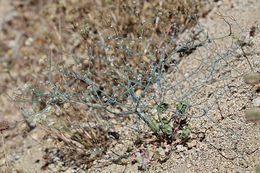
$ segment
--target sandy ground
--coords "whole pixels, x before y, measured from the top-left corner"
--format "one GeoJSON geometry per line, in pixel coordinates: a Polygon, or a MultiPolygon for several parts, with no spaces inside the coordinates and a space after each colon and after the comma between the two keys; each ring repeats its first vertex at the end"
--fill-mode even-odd
{"type": "MultiPolygon", "coordinates": [[[[252,107],[252,100],[259,97],[248,85],[227,94],[220,100],[219,110],[217,106],[208,115],[198,119],[191,119],[190,123],[193,128],[192,132],[195,134],[194,139],[195,144],[192,148],[184,147],[172,152],[170,158],[164,164],[153,164],[146,172],[174,172],[178,173],[183,172],[235,172],[248,173],[255,172],[255,167],[260,164],[260,153],[259,144],[260,140],[259,127],[254,123],[249,123],[245,121],[244,114],[245,109],[252,107]]],[[[46,171],[40,169],[44,163],[43,154],[46,147],[51,146],[52,141],[44,138],[45,131],[37,127],[31,131],[25,133],[27,126],[22,123],[15,128],[4,133],[9,165],[15,170],[21,170],[24,172],[56,172],[55,164],[51,164],[46,171]]],[[[209,35],[216,37],[228,31],[228,28],[218,14],[225,16],[230,16],[225,18],[232,23],[234,33],[238,35],[242,35],[252,27],[260,23],[260,1],[256,0],[252,0],[238,1],[240,0],[228,1],[219,1],[219,5],[204,19],[201,19],[200,22],[209,35]]],[[[6,74],[0,75],[0,98],[1,106],[0,110],[1,120],[15,121],[23,118],[22,115],[10,102],[7,98],[6,93],[12,92],[16,87],[11,83],[7,85],[8,87],[3,88],[4,84],[9,81],[6,74]]],[[[138,172],[138,166],[129,164],[127,165],[119,165],[113,164],[102,168],[92,167],[88,172],[138,172]]],[[[200,60],[198,51],[195,52],[182,61],[180,66],[183,70],[183,74],[190,72],[186,69],[192,69],[200,60]]],[[[0,0],[0,24],[13,12],[7,1],[0,0]]],[[[259,33],[253,40],[256,54],[250,56],[251,62],[260,63],[259,56],[260,38],[259,33]]],[[[219,53],[223,53],[228,48],[232,40],[225,39],[214,42],[218,48],[219,53]]],[[[250,71],[248,64],[244,59],[234,64],[237,71],[250,71]]],[[[216,82],[209,87],[205,87],[205,93],[200,94],[208,94],[212,91],[217,92],[218,87],[224,84],[216,82]]],[[[238,79],[234,81],[227,79],[227,84],[239,85],[243,79],[238,79]]],[[[1,169],[5,169],[5,158],[1,152],[0,159],[1,169]]],[[[201,49],[201,54],[206,55],[205,50],[201,49]]],[[[66,172],[73,172],[70,167],[66,172]]],[[[199,95],[193,99],[199,100],[199,95]]],[[[2,45],[0,49],[5,49],[2,45]]],[[[209,105],[211,100],[207,100],[209,105]]]]}

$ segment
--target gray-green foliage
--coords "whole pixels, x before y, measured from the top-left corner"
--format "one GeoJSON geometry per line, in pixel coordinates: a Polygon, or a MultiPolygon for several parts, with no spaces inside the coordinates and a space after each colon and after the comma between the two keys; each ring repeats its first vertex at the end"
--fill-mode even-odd
{"type": "Polygon", "coordinates": [[[165,121],[163,118],[162,122],[163,126],[162,124],[162,132],[168,136],[168,137],[172,137],[173,133],[171,123],[170,121],[166,119],[165,121]]]}
{"type": "Polygon", "coordinates": [[[157,109],[156,107],[157,111],[159,122],[156,123],[160,124],[161,129],[162,133],[166,134],[168,137],[172,137],[173,133],[172,132],[171,118],[169,121],[166,117],[162,118],[161,119],[161,115],[166,113],[167,109],[169,108],[169,104],[165,103],[160,104],[158,107],[157,105],[157,109]]]}
{"type": "Polygon", "coordinates": [[[166,112],[169,107],[169,104],[165,103],[160,104],[162,105],[157,106],[157,112],[158,114],[162,114],[166,112]]]}
{"type": "Polygon", "coordinates": [[[180,102],[177,106],[177,110],[179,113],[184,114],[186,110],[187,109],[189,104],[186,102],[180,102]]]}
{"type": "Polygon", "coordinates": [[[182,130],[182,132],[180,136],[181,139],[184,140],[188,138],[190,136],[191,132],[191,127],[187,126],[182,130]]]}
{"type": "Polygon", "coordinates": [[[257,165],[256,168],[256,173],[260,173],[260,165],[257,165]]]}
{"type": "MultiPolygon", "coordinates": [[[[244,75],[246,72],[240,72],[233,63],[237,59],[232,55],[237,53],[240,49],[240,45],[232,45],[227,52],[222,52],[218,50],[213,43],[218,40],[231,38],[232,34],[231,24],[224,19],[225,26],[229,31],[222,36],[218,37],[209,35],[197,20],[196,16],[192,15],[188,15],[189,21],[196,25],[197,31],[187,39],[179,42],[179,32],[181,25],[169,23],[170,30],[159,39],[153,40],[151,33],[144,32],[149,28],[156,27],[156,21],[163,17],[168,18],[181,14],[168,13],[164,14],[160,13],[146,22],[131,9],[127,9],[134,19],[139,29],[134,35],[121,34],[113,20],[106,22],[110,24],[97,33],[94,40],[86,52],[88,56],[84,57],[73,56],[75,64],[68,66],[61,63],[56,65],[49,59],[49,75],[47,88],[48,94],[35,92],[33,102],[44,102],[45,106],[58,106],[69,103],[78,109],[87,111],[86,118],[90,114],[100,121],[94,125],[85,123],[83,126],[79,121],[76,127],[83,128],[96,128],[101,126],[105,128],[112,128],[117,125],[122,125],[120,121],[123,121],[127,117],[135,118],[135,123],[126,127],[144,134],[144,129],[139,126],[142,123],[159,137],[163,134],[170,136],[172,135],[171,121],[180,117],[185,116],[191,118],[199,118],[206,116],[211,121],[216,123],[208,114],[220,99],[227,93],[241,86],[242,85],[233,86],[232,81],[244,75]],[[169,118],[163,119],[161,116],[167,112],[170,106],[172,112],[169,118]],[[220,87],[209,93],[205,94],[209,87],[216,84],[220,87]],[[150,110],[154,109],[156,105],[158,119],[155,119],[150,110]],[[196,58],[188,59],[193,52],[198,53],[196,58]],[[190,68],[183,68],[181,63],[186,61],[190,68]],[[60,81],[55,80],[56,76],[62,76],[60,81]],[[153,106],[149,105],[152,100],[156,104],[153,106]],[[164,99],[168,96],[168,100],[164,104],[164,99]],[[199,99],[196,95],[200,95],[199,99]]],[[[191,130],[188,127],[183,130],[182,138],[187,138],[191,130]]],[[[36,113],[27,113],[32,116],[36,113]]],[[[65,127],[72,128],[76,126],[65,127]]]]}

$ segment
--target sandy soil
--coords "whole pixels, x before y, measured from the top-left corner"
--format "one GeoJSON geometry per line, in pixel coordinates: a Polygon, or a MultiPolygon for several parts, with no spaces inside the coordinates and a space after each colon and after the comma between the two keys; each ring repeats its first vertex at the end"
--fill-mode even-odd
{"type": "MultiPolygon", "coordinates": [[[[244,110],[253,106],[252,100],[259,98],[259,93],[255,93],[251,86],[244,86],[226,94],[219,102],[208,114],[209,115],[198,119],[190,119],[189,123],[192,127],[193,136],[191,141],[195,144],[191,147],[185,146],[179,146],[176,150],[171,153],[170,157],[164,164],[155,163],[145,172],[174,172],[178,173],[185,172],[235,172],[248,173],[255,172],[256,166],[260,164],[260,139],[259,126],[255,123],[246,122],[244,116],[244,110]]],[[[38,127],[28,132],[28,126],[24,123],[20,123],[14,128],[8,131],[4,132],[8,163],[13,170],[18,170],[25,172],[57,172],[57,167],[57,163],[50,164],[47,170],[44,171],[40,168],[47,162],[43,158],[45,148],[52,147],[52,140],[44,137],[46,132],[38,127]]],[[[232,23],[234,35],[239,35],[243,36],[252,26],[256,26],[260,24],[260,1],[256,0],[248,0],[242,1],[238,0],[230,1],[225,0],[219,2],[217,7],[205,18],[200,20],[202,26],[210,36],[215,37],[228,32],[228,28],[222,17],[232,23]]],[[[18,121],[24,117],[21,113],[8,99],[7,95],[16,89],[15,83],[9,80],[9,76],[5,73],[1,73],[0,80],[0,95],[1,109],[0,107],[1,120],[18,121]]],[[[182,73],[187,74],[201,61],[200,57],[204,57],[208,54],[207,50],[200,48],[190,55],[180,63],[180,68],[183,69],[182,73]]],[[[102,168],[98,168],[98,164],[92,167],[88,172],[138,172],[138,164],[130,164],[124,165],[112,164],[102,168]]],[[[2,21],[7,20],[9,16],[15,13],[6,0],[0,0],[0,29],[2,21]]],[[[254,53],[250,57],[250,61],[256,64],[260,64],[260,34],[252,38],[254,45],[249,49],[254,49],[254,53]]],[[[204,92],[199,94],[193,98],[197,102],[212,91],[217,94],[224,82],[217,82],[206,86],[204,92]]],[[[223,53],[229,48],[234,39],[221,39],[214,42],[218,52],[223,53]]],[[[231,62],[233,66],[227,68],[235,67],[237,73],[242,72],[251,71],[245,58],[236,62],[231,62]]],[[[237,86],[243,83],[243,79],[239,78],[235,80],[223,75],[226,79],[226,84],[237,86]]],[[[7,51],[10,47],[2,39],[0,34],[0,53],[7,51]]],[[[1,151],[0,162],[1,169],[4,169],[6,161],[1,151]]],[[[67,168],[66,173],[74,172],[72,168],[67,168]]],[[[210,105],[214,100],[207,99],[207,104],[210,105]]],[[[169,78],[178,78],[178,76],[169,76],[169,78]]],[[[170,103],[171,96],[169,93],[168,99],[170,103]]],[[[190,87],[188,83],[182,87],[190,87]]],[[[23,84],[18,80],[18,86],[23,84]]],[[[17,77],[17,72],[12,75],[17,77]]],[[[191,79],[191,82],[197,83],[191,79]]],[[[200,103],[195,104],[200,105],[200,103]]]]}

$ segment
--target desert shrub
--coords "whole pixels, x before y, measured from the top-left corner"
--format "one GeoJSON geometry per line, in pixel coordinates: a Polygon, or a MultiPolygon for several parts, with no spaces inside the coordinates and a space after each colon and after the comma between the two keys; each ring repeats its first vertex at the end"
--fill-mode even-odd
{"type": "MultiPolygon", "coordinates": [[[[14,99],[32,128],[39,124],[56,137],[64,150],[60,151],[67,162],[74,160],[76,165],[86,164],[89,168],[95,159],[101,156],[114,161],[130,155],[117,154],[113,148],[115,141],[133,134],[137,136],[147,135],[151,138],[156,135],[156,141],[179,144],[188,140],[192,129],[187,125],[190,119],[206,117],[211,121],[216,123],[209,114],[220,99],[226,94],[242,86],[242,82],[233,86],[233,81],[250,72],[252,65],[248,66],[248,59],[244,58],[238,59],[247,68],[242,72],[237,70],[237,54],[242,55],[251,44],[239,44],[249,42],[249,37],[235,38],[230,22],[223,16],[224,32],[218,37],[209,35],[197,20],[208,12],[199,11],[202,1],[188,1],[165,3],[161,1],[128,3],[124,1],[113,1],[91,2],[69,1],[67,5],[60,3],[48,3],[44,8],[41,15],[52,16],[51,21],[55,23],[60,19],[70,23],[73,28],[68,32],[60,32],[60,38],[54,45],[53,55],[48,58],[44,58],[47,70],[42,72],[42,83],[36,82],[21,89],[14,99]],[[218,48],[217,43],[221,38],[232,42],[227,49],[218,48]],[[102,7],[97,15],[91,10],[92,6],[102,7]],[[209,89],[213,83],[218,84],[217,88],[209,89]],[[186,38],[181,38],[182,32],[186,32],[186,38]],[[65,58],[57,58],[57,56],[64,53],[65,58]],[[197,58],[188,56],[195,53],[197,58]],[[62,19],[64,13],[70,15],[62,19]],[[74,45],[67,49],[67,44],[74,45]],[[80,40],[72,39],[80,36],[80,40]],[[233,42],[236,39],[238,43],[233,42]]],[[[47,34],[49,39],[55,36],[45,30],[43,35],[39,35],[39,39],[47,34]]],[[[249,32],[243,32],[247,37],[249,32]]]]}

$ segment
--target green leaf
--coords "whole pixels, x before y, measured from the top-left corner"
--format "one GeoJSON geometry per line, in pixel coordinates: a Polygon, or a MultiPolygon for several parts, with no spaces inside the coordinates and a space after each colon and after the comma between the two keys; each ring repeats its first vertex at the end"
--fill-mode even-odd
{"type": "Polygon", "coordinates": [[[177,106],[177,111],[182,114],[185,113],[186,109],[187,109],[189,104],[186,102],[180,102],[177,106]]]}
{"type": "Polygon", "coordinates": [[[151,122],[147,125],[151,128],[152,131],[158,135],[159,135],[159,124],[155,122],[151,122]]]}
{"type": "Polygon", "coordinates": [[[172,136],[172,128],[169,123],[165,123],[167,124],[163,124],[162,129],[163,133],[170,137],[172,136]]]}
{"type": "Polygon", "coordinates": [[[166,112],[165,111],[169,108],[169,104],[165,103],[160,104],[159,107],[158,105],[156,109],[157,109],[158,114],[162,114],[166,112]]]}
{"type": "Polygon", "coordinates": [[[191,132],[191,127],[188,126],[184,128],[180,136],[181,139],[184,140],[188,138],[190,136],[191,132]]]}
{"type": "Polygon", "coordinates": [[[142,164],[142,157],[141,156],[137,156],[136,159],[138,163],[142,164]]]}
{"type": "Polygon", "coordinates": [[[256,173],[260,173],[260,165],[257,165],[256,168],[256,173]]]}

